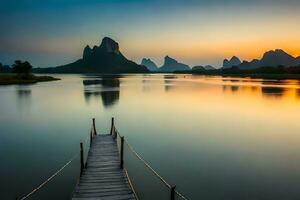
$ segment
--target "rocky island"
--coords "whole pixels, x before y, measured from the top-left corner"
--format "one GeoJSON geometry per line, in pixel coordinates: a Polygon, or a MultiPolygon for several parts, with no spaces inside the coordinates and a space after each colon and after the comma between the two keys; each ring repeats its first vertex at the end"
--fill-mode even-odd
{"type": "Polygon", "coordinates": [[[136,64],[135,62],[129,60],[120,52],[119,48],[119,44],[112,39],[107,37],[104,37],[101,42],[100,46],[94,46],[92,49],[88,44],[84,49],[82,58],[72,63],[56,67],[44,68],[40,68],[34,69],[34,72],[39,73],[101,73],[105,74],[120,73],[145,73],[150,71],[145,66],[136,64]]]}

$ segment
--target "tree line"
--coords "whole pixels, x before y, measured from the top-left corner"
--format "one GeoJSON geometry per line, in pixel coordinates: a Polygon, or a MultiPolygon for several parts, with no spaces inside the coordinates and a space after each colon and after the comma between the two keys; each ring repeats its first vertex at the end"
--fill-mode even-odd
{"type": "Polygon", "coordinates": [[[32,69],[33,68],[31,64],[27,61],[22,62],[21,60],[16,60],[12,66],[10,67],[1,63],[0,64],[0,73],[12,73],[23,74],[27,74],[31,73],[32,69]]]}

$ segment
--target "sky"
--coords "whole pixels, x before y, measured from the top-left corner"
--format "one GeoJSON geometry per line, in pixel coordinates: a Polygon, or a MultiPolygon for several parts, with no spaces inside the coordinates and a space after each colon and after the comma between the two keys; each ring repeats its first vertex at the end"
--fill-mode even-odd
{"type": "Polygon", "coordinates": [[[299,24],[300,18],[300,0],[254,0],[248,1],[226,0],[141,0],[11,0],[0,0],[0,62],[4,64],[12,64],[15,59],[28,60],[34,67],[48,67],[66,64],[81,58],[83,49],[87,45],[93,46],[100,44],[103,37],[107,36],[117,41],[121,51],[127,58],[139,63],[143,57],[150,58],[160,66],[167,55],[191,66],[198,65],[206,65],[221,66],[223,59],[237,56],[244,60],[250,60],[254,58],[260,58],[265,51],[281,48],[295,57],[300,55],[300,28],[299,24]]]}

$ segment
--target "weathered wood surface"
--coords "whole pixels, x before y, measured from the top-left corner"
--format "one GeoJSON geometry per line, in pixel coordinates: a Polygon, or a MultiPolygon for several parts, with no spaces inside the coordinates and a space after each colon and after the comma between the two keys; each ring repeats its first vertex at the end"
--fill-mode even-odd
{"type": "Polygon", "coordinates": [[[79,181],[74,191],[72,200],[136,200],[133,192],[131,189],[124,170],[120,168],[120,161],[118,149],[116,140],[113,139],[111,135],[97,135],[93,137],[93,141],[90,149],[88,155],[86,168],[84,169],[79,181]]]}

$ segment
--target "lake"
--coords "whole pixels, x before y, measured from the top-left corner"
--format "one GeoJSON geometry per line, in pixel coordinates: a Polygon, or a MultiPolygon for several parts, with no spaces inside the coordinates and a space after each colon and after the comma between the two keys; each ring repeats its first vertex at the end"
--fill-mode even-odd
{"type": "MultiPolygon", "coordinates": [[[[300,199],[300,125],[299,121],[300,105],[300,82],[295,80],[272,81],[259,79],[185,75],[156,74],[152,75],[91,76],[83,75],[53,75],[63,80],[29,85],[0,86],[0,155],[1,199],[15,199],[27,193],[55,172],[79,151],[79,143],[85,141],[89,134],[93,117],[95,117],[98,133],[109,133],[111,117],[115,117],[115,123],[119,131],[143,158],[171,184],[176,184],[178,190],[191,199],[226,200],[255,199],[262,200],[300,199]],[[83,80],[99,79],[103,81],[96,85],[84,85],[83,80]]],[[[77,157],[64,171],[29,199],[69,199],[79,176],[79,160],[77,157]]],[[[85,145],[87,151],[88,141],[85,145]]]]}

